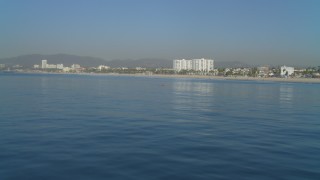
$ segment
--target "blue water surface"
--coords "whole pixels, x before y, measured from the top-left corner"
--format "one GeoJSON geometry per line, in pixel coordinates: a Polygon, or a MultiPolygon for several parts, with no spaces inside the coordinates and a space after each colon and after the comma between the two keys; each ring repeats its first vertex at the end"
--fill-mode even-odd
{"type": "Polygon", "coordinates": [[[0,180],[27,179],[78,179],[124,179],[128,180],[153,179],[274,179],[320,179],[320,84],[245,81],[190,79],[146,77],[36,74],[11,74],[1,73],[0,78],[0,180]]]}

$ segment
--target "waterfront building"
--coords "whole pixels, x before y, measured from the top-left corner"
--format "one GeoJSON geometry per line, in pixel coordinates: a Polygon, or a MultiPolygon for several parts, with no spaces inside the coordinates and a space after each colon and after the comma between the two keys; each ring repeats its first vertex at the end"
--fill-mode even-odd
{"type": "Polygon", "coordinates": [[[181,66],[181,60],[173,60],[173,69],[176,71],[180,71],[182,69],[181,66]]]}
{"type": "Polygon", "coordinates": [[[110,67],[105,65],[101,65],[99,66],[98,67],[99,72],[100,71],[109,69],[110,67]]]}
{"type": "Polygon", "coordinates": [[[146,70],[146,68],[138,67],[134,68],[139,71],[146,70]]]}
{"type": "Polygon", "coordinates": [[[192,68],[192,60],[185,60],[183,64],[182,63],[183,66],[181,67],[187,70],[191,70],[192,68]]]}
{"type": "Polygon", "coordinates": [[[294,74],[294,67],[281,66],[281,71],[280,72],[281,76],[289,76],[294,74]]]}
{"type": "Polygon", "coordinates": [[[39,69],[41,67],[37,64],[34,64],[33,67],[35,69],[39,69]]]}
{"type": "Polygon", "coordinates": [[[5,68],[5,64],[0,64],[0,69],[5,68]]]}
{"type": "Polygon", "coordinates": [[[64,65],[62,64],[58,64],[57,63],[56,68],[62,70],[64,67],[64,65]]]}
{"type": "Polygon", "coordinates": [[[197,59],[187,60],[184,59],[178,60],[179,59],[173,60],[173,69],[176,71],[186,70],[203,71],[208,72],[213,70],[214,68],[214,60],[210,59],[206,59],[202,58],[201,59],[197,59]]]}
{"type": "Polygon", "coordinates": [[[47,64],[46,67],[48,69],[56,69],[57,67],[57,65],[53,64],[47,64]]]}
{"type": "Polygon", "coordinates": [[[181,60],[175,59],[177,60],[173,60],[173,69],[177,71],[186,70],[191,70],[192,68],[192,60],[188,60],[182,59],[181,60]]]}
{"type": "Polygon", "coordinates": [[[46,69],[47,67],[47,60],[42,60],[42,67],[41,65],[42,69],[46,69]]]}
{"type": "Polygon", "coordinates": [[[65,72],[69,72],[71,69],[68,67],[64,67],[63,70],[65,72]]]}
{"type": "Polygon", "coordinates": [[[78,64],[72,64],[71,68],[74,69],[78,69],[82,67],[78,64]]]}
{"type": "Polygon", "coordinates": [[[258,70],[258,76],[261,77],[268,77],[269,75],[269,67],[267,66],[262,66],[257,68],[258,70]]]}
{"type": "Polygon", "coordinates": [[[203,71],[208,72],[213,70],[214,68],[214,60],[210,59],[206,59],[203,58],[199,59],[193,59],[192,62],[192,69],[196,71],[203,71]]]}
{"type": "Polygon", "coordinates": [[[17,64],[13,66],[12,67],[16,69],[23,68],[23,66],[22,65],[17,64]]]}

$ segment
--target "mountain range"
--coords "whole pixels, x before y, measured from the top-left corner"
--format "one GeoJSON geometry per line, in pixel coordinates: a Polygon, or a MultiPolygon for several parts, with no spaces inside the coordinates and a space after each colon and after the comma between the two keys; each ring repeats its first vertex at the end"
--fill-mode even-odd
{"type": "MultiPolygon", "coordinates": [[[[19,64],[25,67],[31,67],[35,64],[41,64],[41,59],[47,59],[49,64],[64,64],[64,66],[70,66],[73,64],[79,64],[84,67],[95,67],[101,65],[106,65],[114,68],[117,67],[124,67],[133,68],[137,67],[150,68],[172,68],[172,60],[155,58],[131,59],[117,59],[109,61],[105,60],[101,58],[86,56],[81,56],[66,54],[40,55],[42,54],[32,54],[28,55],[24,55],[15,57],[8,58],[4,58],[0,59],[0,64],[6,64],[7,66],[11,66],[19,64]]],[[[215,61],[215,68],[220,68],[227,67],[231,68],[238,67],[250,67],[249,65],[238,61],[215,61]]]]}

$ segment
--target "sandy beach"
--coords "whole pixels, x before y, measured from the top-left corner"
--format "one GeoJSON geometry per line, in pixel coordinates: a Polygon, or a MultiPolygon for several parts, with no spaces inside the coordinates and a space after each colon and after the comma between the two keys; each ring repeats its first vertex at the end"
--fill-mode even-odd
{"type": "Polygon", "coordinates": [[[320,83],[320,79],[314,78],[269,78],[251,77],[244,77],[240,76],[234,77],[228,77],[214,76],[210,76],[192,75],[151,75],[154,76],[164,77],[181,78],[201,78],[205,79],[222,80],[233,80],[252,81],[266,81],[285,82],[291,82],[308,83],[320,83]]]}
{"type": "Polygon", "coordinates": [[[123,76],[140,77],[169,78],[177,78],[198,79],[202,79],[223,80],[230,80],[251,81],[263,81],[278,82],[299,83],[320,83],[320,78],[279,78],[271,77],[267,78],[255,77],[245,77],[241,76],[231,77],[213,76],[199,75],[175,75],[155,74],[150,75],[140,74],[127,74],[107,73],[60,73],[40,72],[19,72],[22,73],[45,74],[54,74],[75,75],[80,75],[101,76],[123,76]]]}
{"type": "Polygon", "coordinates": [[[199,75],[173,75],[155,74],[151,75],[137,74],[121,74],[111,73],[107,74],[89,73],[80,73],[83,75],[88,75],[107,76],[124,76],[143,77],[149,77],[168,78],[180,78],[199,79],[203,79],[222,80],[232,80],[251,81],[271,81],[275,82],[304,83],[320,83],[320,78],[276,78],[272,77],[268,78],[252,77],[244,77],[240,76],[234,77],[211,76],[199,75]]]}

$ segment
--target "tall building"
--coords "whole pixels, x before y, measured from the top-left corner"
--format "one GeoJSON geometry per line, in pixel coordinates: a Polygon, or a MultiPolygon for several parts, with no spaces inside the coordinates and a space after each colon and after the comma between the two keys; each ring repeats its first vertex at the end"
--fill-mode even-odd
{"type": "Polygon", "coordinates": [[[187,70],[191,70],[192,68],[192,60],[188,60],[183,59],[179,60],[173,60],[173,69],[177,70],[175,71],[187,70]]]}
{"type": "Polygon", "coordinates": [[[48,68],[47,67],[47,60],[42,60],[42,67],[41,65],[42,69],[48,68]]]}
{"type": "Polygon", "coordinates": [[[206,59],[202,58],[203,59],[184,60],[186,59],[178,60],[173,60],[173,69],[177,71],[186,70],[204,71],[208,72],[214,70],[214,60],[210,59],[206,59]]]}
{"type": "Polygon", "coordinates": [[[173,69],[177,71],[178,71],[182,70],[181,61],[183,60],[173,60],[173,69]]]}
{"type": "Polygon", "coordinates": [[[192,62],[192,69],[196,71],[204,71],[208,72],[213,70],[214,68],[214,60],[210,59],[206,59],[203,58],[199,59],[193,59],[192,62]]]}

